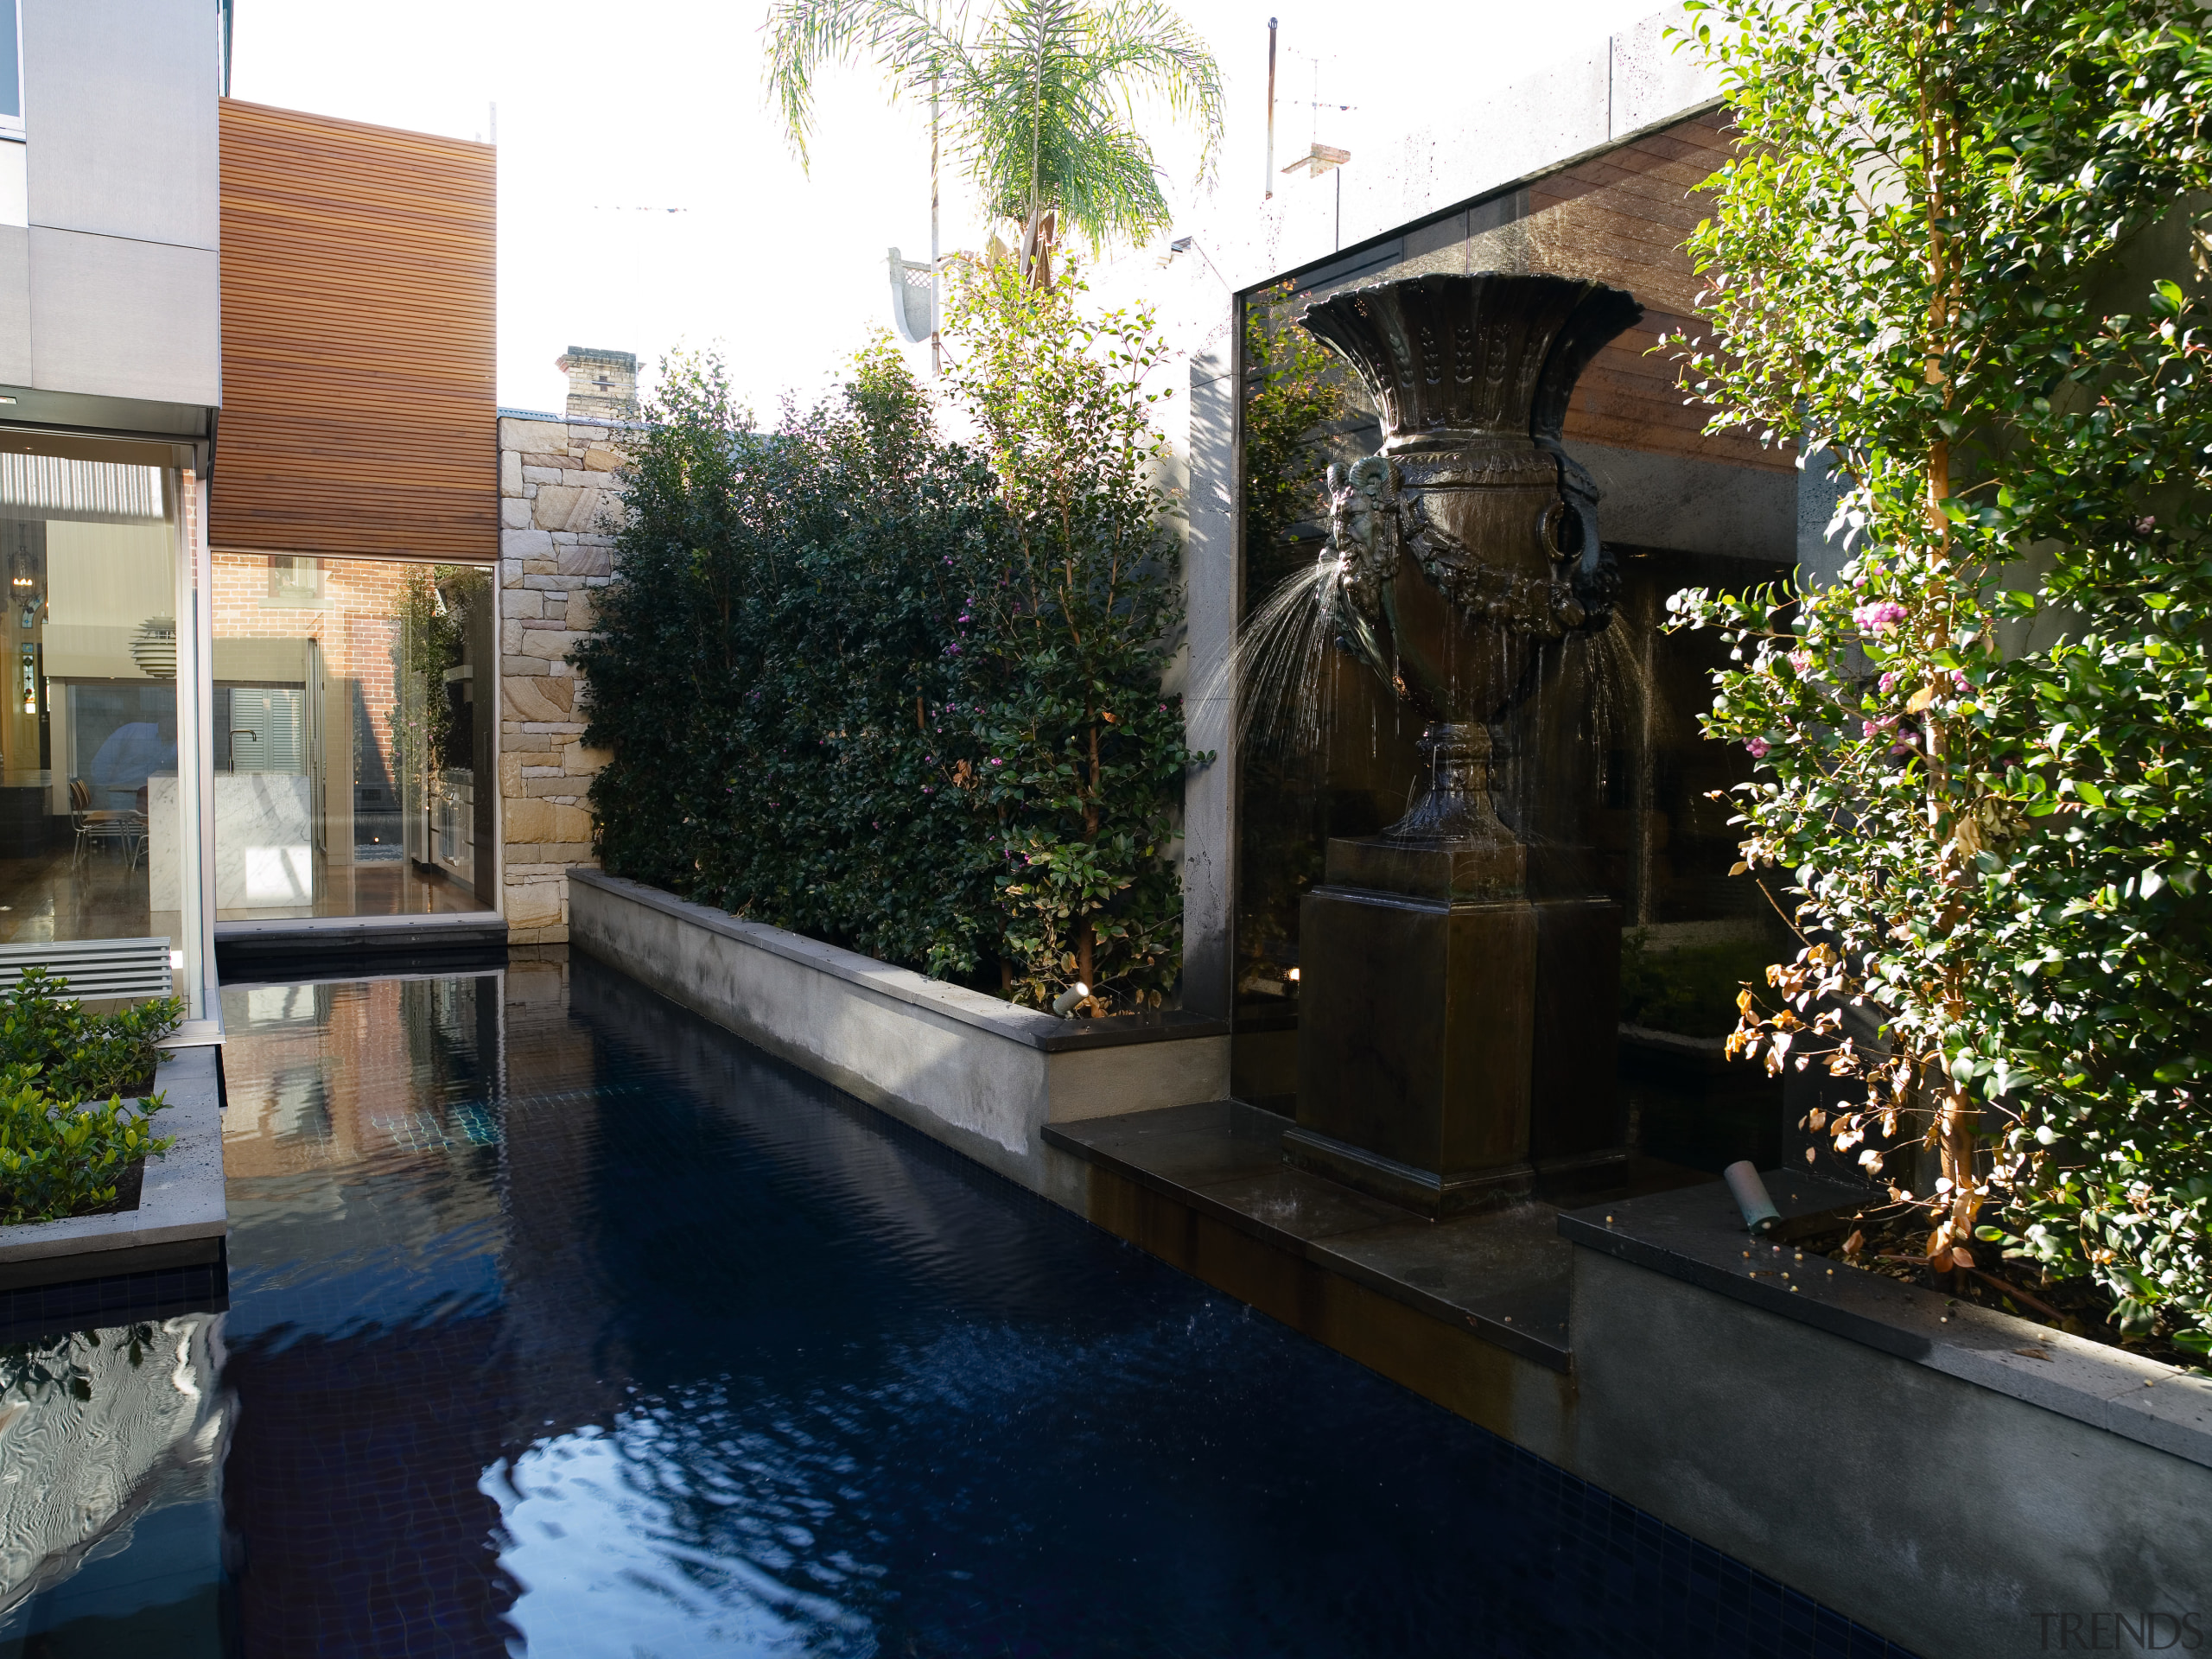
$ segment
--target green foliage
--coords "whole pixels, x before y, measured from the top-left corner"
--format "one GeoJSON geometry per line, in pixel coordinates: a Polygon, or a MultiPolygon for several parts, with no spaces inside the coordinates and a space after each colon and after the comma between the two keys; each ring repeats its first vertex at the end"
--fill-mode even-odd
{"type": "Polygon", "coordinates": [[[86,1014],[80,1003],[62,997],[67,982],[40,967],[27,969],[15,988],[0,992],[0,1069],[37,1070],[44,1089],[56,1098],[69,1103],[133,1090],[151,1077],[159,1058],[158,1042],[175,1029],[183,1014],[183,1002],[175,997],[148,1000],[124,1010],[98,1015],[86,1014]]]}
{"type": "Polygon", "coordinates": [[[1738,998],[1744,985],[1761,979],[1770,956],[1766,947],[1750,941],[1651,950],[1648,933],[1639,929],[1624,938],[1621,965],[1621,1020],[1628,1024],[1694,1037],[1716,1038],[1728,1034],[1738,1024],[1738,998]]]}
{"type": "Polygon", "coordinates": [[[991,818],[1003,868],[996,881],[1017,998],[1044,1003],[1072,980],[1120,1000],[1159,1005],[1179,971],[1181,910],[1178,875],[1164,859],[1188,765],[1180,702],[1161,690],[1161,678],[1182,614],[1178,543],[1166,521],[1175,504],[1159,480],[1166,462],[1165,439],[1150,421],[1144,379],[1167,358],[1148,313],[1085,314],[1079,282],[1038,291],[1003,265],[975,271],[956,287],[948,325],[960,348],[950,384],[976,422],[997,492],[986,560],[970,571],[973,666],[983,709],[974,800],[991,818]]]}
{"type": "Polygon", "coordinates": [[[1185,765],[1179,700],[1160,691],[1180,594],[1140,378],[1160,354],[1144,319],[1083,320],[1073,289],[1037,293],[1001,271],[979,276],[952,323],[968,376],[956,383],[984,437],[980,454],[938,436],[926,397],[887,344],[863,354],[839,400],[753,433],[712,360],[676,364],[634,458],[614,583],[602,594],[598,635],[577,648],[594,742],[612,751],[592,792],[607,868],[760,919],[1039,1003],[1081,977],[1104,1007],[1157,1001],[1179,971],[1179,895],[1163,853],[1185,765]]]}
{"type": "Polygon", "coordinates": [[[1285,309],[1291,288],[1287,283],[1255,297],[1245,308],[1245,388],[1243,439],[1244,521],[1248,561],[1268,562],[1300,521],[1314,518],[1325,508],[1323,481],[1330,456],[1323,447],[1304,441],[1316,428],[1342,418],[1349,408],[1338,359],[1312,334],[1276,314],[1285,309]]]}
{"type": "Polygon", "coordinates": [[[1204,144],[1200,178],[1209,177],[1221,139],[1223,96],[1217,66],[1185,22],[1160,0],[1116,0],[1088,7],[1070,0],[1005,0],[975,11],[929,0],[782,0],[768,16],[768,92],[802,160],[813,119],[814,78],[823,65],[869,58],[892,79],[895,94],[931,100],[986,211],[1024,225],[1023,269],[1042,268],[1055,232],[1080,230],[1096,250],[1113,239],[1141,242],[1171,222],[1149,144],[1135,123],[1139,99],[1158,99],[1173,115],[1198,123],[1204,144]]]}
{"type": "Polygon", "coordinates": [[[108,1101],[67,1103],[48,1093],[31,1073],[11,1068],[0,1073],[0,1224],[46,1221],[91,1211],[116,1199],[119,1182],[131,1162],[165,1152],[174,1141],[152,1135],[147,1118],[165,1103],[156,1095],[139,1107],[112,1096],[108,1101]]]}
{"type": "Polygon", "coordinates": [[[1866,1102],[1824,1125],[1903,1201],[1929,1205],[1929,1255],[1938,1269],[1973,1260],[1969,1236],[2106,1286],[2125,1321],[2204,1349],[2212,1313],[2212,521],[2204,492],[2212,460],[2212,334],[2184,213],[2212,184],[2212,56],[2170,7],[2133,0],[1895,8],[1864,0],[1696,0],[1695,42],[1724,72],[1744,146],[1717,181],[1717,213],[1693,238],[1717,339],[1689,347],[1700,390],[1732,422],[1832,453],[1848,487],[1838,523],[1857,537],[1845,584],[1815,592],[1677,595],[1681,620],[1724,629],[1736,651],[1706,725],[1761,759],[1761,776],[1737,791],[1746,861],[1792,872],[1810,943],[1796,963],[1771,972],[1781,1006],[1750,1007],[1735,1042],[1778,1068],[1818,1063],[1867,1084],[1866,1102]],[[1932,1184],[1867,1142],[1891,1130],[1939,1155],[1932,1184]],[[1858,1046],[1837,1036],[1845,1002],[1872,1012],[1883,1040],[1858,1046]]]}
{"type": "Polygon", "coordinates": [[[948,776],[963,745],[921,742],[930,726],[974,718],[958,643],[961,584],[986,537],[989,480],[965,454],[930,435],[923,397],[887,346],[862,356],[837,404],[787,416],[774,433],[753,433],[712,359],[673,363],[645,435],[634,448],[614,583],[601,594],[598,633],[576,649],[594,743],[612,752],[592,791],[607,868],[747,915],[944,976],[972,974],[990,943],[991,888],[971,809],[948,776]]]}
{"type": "Polygon", "coordinates": [[[10,990],[0,993],[0,1224],[50,1220],[92,1211],[116,1199],[118,1183],[131,1162],[167,1151],[173,1141],[152,1136],[146,1122],[166,1104],[158,1094],[126,1104],[120,1093],[148,1080],[158,1059],[157,1041],[175,1028],[183,1010],[177,998],[152,1000],[120,1013],[93,1016],[56,995],[67,983],[35,967],[10,990]]]}

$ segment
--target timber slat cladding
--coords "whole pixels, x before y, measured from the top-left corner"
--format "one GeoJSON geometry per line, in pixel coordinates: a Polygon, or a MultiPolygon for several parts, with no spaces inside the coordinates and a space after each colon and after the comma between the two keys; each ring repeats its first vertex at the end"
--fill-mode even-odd
{"type": "Polygon", "coordinates": [[[493,561],[499,547],[495,396],[496,153],[489,146],[225,99],[220,111],[223,400],[211,493],[211,541],[219,548],[296,554],[493,561]]]}

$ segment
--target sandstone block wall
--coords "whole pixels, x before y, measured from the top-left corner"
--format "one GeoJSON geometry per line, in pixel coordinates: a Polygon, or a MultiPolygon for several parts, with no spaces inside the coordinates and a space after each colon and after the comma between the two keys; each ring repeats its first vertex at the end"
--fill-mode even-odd
{"type": "Polygon", "coordinates": [[[568,652],[592,624],[597,591],[610,581],[613,537],[607,525],[621,499],[614,473],[623,461],[620,431],[603,423],[502,417],[499,423],[502,531],[499,581],[501,721],[499,748],[504,908],[512,944],[558,944],[569,938],[565,873],[575,865],[595,866],[586,792],[605,755],[582,744],[584,728],[568,652]]]}

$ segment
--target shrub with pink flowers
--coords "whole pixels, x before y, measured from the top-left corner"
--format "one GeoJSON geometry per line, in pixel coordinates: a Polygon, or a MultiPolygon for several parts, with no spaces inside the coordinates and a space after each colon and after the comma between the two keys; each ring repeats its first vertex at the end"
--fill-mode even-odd
{"type": "Polygon", "coordinates": [[[1834,526],[1855,556],[1834,586],[1675,596],[1680,623],[1722,629],[1735,648],[1706,725],[1759,760],[1756,779],[1734,791],[1745,863],[1792,897],[1804,949],[1745,992],[1734,1049],[1783,1072],[1816,1068],[1844,1082],[1841,1106],[1809,1111],[1805,1122],[1897,1205],[1924,1211],[1926,1268],[1961,1274],[1999,1268],[2099,1284],[2123,1333],[2212,1352],[2212,312],[2180,218],[2212,191],[2212,51],[2168,8],[2137,1],[1909,9],[1854,0],[1692,0],[1692,42],[1722,70],[1742,141],[1693,245],[1713,337],[1675,341],[1719,417],[1832,459],[1845,489],[1834,526]]]}

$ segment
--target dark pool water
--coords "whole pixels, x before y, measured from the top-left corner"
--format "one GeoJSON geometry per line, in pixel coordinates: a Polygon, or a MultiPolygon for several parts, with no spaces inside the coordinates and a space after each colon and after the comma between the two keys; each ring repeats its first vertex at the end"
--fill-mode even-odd
{"type": "Polygon", "coordinates": [[[161,1355],[205,1352],[187,1416],[213,1450],[160,1466],[153,1496],[0,1625],[0,1656],[344,1655],[1294,1656],[1891,1654],[1879,1640],[584,962],[515,963],[503,976],[247,988],[226,995],[232,1306],[219,1320],[168,1320],[161,1355]]]}

